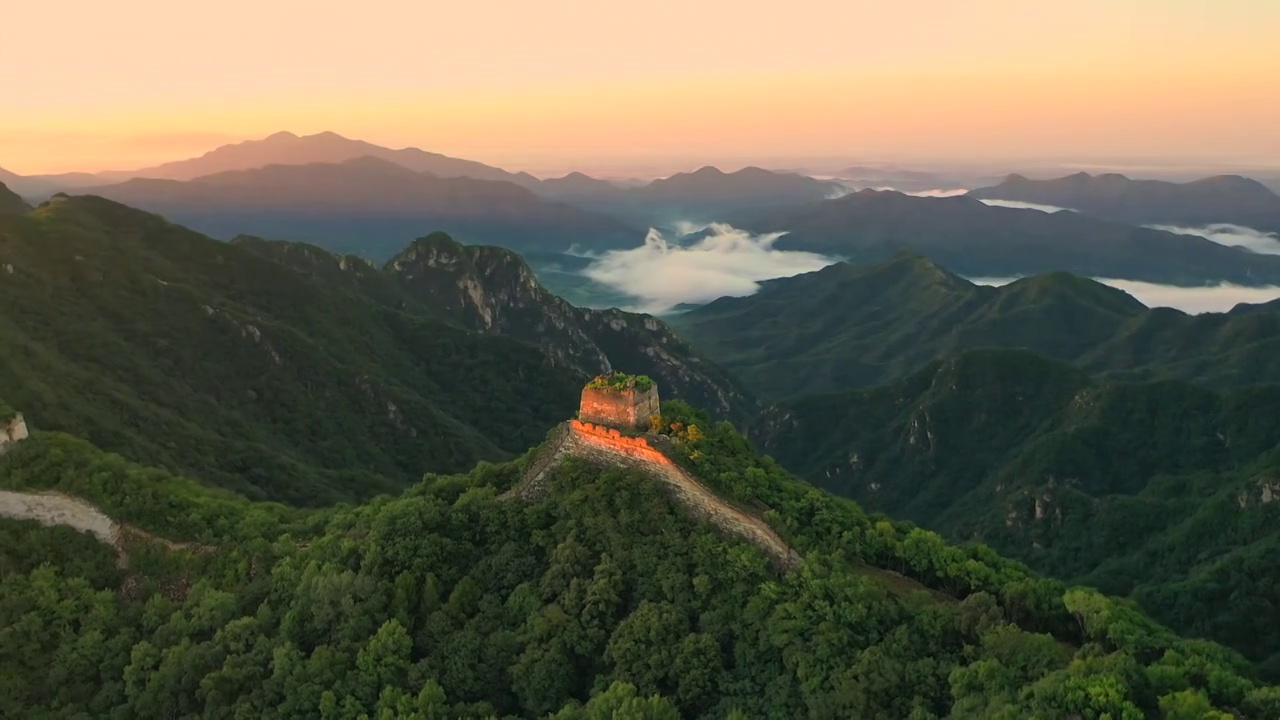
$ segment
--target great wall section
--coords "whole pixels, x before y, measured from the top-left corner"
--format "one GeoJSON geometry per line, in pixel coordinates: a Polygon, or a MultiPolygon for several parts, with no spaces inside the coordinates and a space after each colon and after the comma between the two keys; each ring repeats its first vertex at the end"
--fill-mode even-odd
{"type": "MultiPolygon", "coordinates": [[[[546,479],[549,472],[566,458],[575,457],[598,463],[634,468],[662,483],[680,505],[696,517],[759,547],[782,570],[789,571],[798,567],[802,559],[764,520],[727,502],[654,445],[661,436],[650,439],[632,432],[658,412],[657,387],[610,392],[591,385],[584,389],[581,416],[596,423],[575,419],[561,424],[550,436],[547,444],[533,458],[518,484],[502,497],[538,502],[547,495],[546,479]],[[609,425],[622,425],[627,433],[609,425]]],[[[0,518],[34,521],[46,526],[67,526],[89,534],[116,550],[118,567],[128,568],[128,547],[135,542],[159,543],[170,550],[209,550],[209,546],[169,541],[115,520],[89,502],[56,492],[0,490],[0,518]]],[[[0,455],[27,437],[27,429],[20,413],[6,423],[0,423],[0,455]]]]}
{"type": "Polygon", "coordinates": [[[127,524],[116,522],[95,506],[77,498],[54,492],[20,491],[0,490],[0,518],[34,521],[48,527],[63,525],[90,534],[103,543],[112,546],[117,554],[117,567],[128,568],[128,547],[135,542],[160,543],[171,551],[182,550],[201,550],[203,546],[169,541],[127,524]]]}
{"type": "MultiPolygon", "coordinates": [[[[38,522],[46,527],[67,526],[78,531],[88,533],[103,543],[112,546],[116,551],[118,568],[128,568],[128,548],[132,543],[141,542],[159,543],[170,550],[202,550],[205,546],[175,542],[157,537],[131,525],[116,522],[97,507],[84,500],[52,491],[26,491],[0,490],[0,518],[38,522]]],[[[0,455],[30,436],[22,413],[17,414],[0,424],[0,455]]]]}
{"type": "Polygon", "coordinates": [[[795,569],[801,562],[800,556],[763,520],[728,503],[650,443],[646,438],[626,435],[615,428],[570,419],[552,434],[546,447],[532,460],[520,482],[507,496],[537,502],[547,495],[546,479],[549,472],[567,457],[576,457],[608,465],[619,465],[634,468],[663,483],[679,503],[694,515],[759,547],[784,571],[795,569]]]}

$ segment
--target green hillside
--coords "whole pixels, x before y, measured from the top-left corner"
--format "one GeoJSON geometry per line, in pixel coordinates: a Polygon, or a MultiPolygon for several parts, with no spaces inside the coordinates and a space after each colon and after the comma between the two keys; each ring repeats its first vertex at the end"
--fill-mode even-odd
{"type": "Polygon", "coordinates": [[[1280,577],[1280,501],[1280,385],[1216,391],[1172,381],[1123,385],[1093,380],[1082,370],[1018,351],[975,351],[931,365],[899,382],[872,389],[797,399],[772,407],[750,432],[754,440],[785,466],[823,488],[858,501],[870,509],[909,519],[961,541],[979,540],[1048,574],[1134,598],[1157,618],[1186,633],[1216,638],[1264,664],[1270,676],[1280,676],[1280,631],[1272,620],[1280,611],[1280,595],[1272,578],[1280,577]]]}
{"type": "Polygon", "coordinates": [[[573,460],[552,471],[549,498],[535,505],[496,497],[518,480],[523,463],[481,465],[466,475],[429,476],[402,494],[358,506],[306,511],[236,498],[158,470],[141,468],[63,434],[39,434],[0,459],[0,489],[55,489],[90,499],[117,517],[163,537],[207,543],[202,551],[168,552],[148,545],[131,545],[129,567],[116,569],[107,550],[63,529],[0,520],[5,578],[0,587],[0,625],[6,628],[0,671],[0,715],[8,717],[499,718],[787,718],[802,717],[1005,718],[1280,717],[1280,689],[1262,686],[1244,659],[1212,643],[1180,639],[1124,602],[1036,576],[987,550],[950,547],[933,533],[885,520],[791,479],[770,460],[754,456],[734,430],[674,402],[664,409],[678,458],[734,500],[771,506],[765,516],[806,558],[799,570],[779,576],[760,551],[691,520],[653,481],[632,471],[573,460]]]}
{"type": "MultiPolygon", "coordinates": [[[[738,399],[723,377],[700,374],[678,344],[655,348],[669,334],[657,321],[632,315],[595,339],[574,325],[573,344],[536,346],[500,332],[480,332],[449,314],[451,298],[406,286],[401,276],[306,246],[213,240],[145,213],[95,197],[60,198],[25,216],[0,216],[0,267],[13,269],[0,274],[0,395],[29,413],[33,427],[66,431],[148,464],[193,474],[208,482],[252,496],[313,505],[354,500],[405,487],[425,471],[458,472],[482,460],[508,460],[541,438],[552,425],[572,413],[580,382],[615,363],[653,357],[640,370],[699,400],[724,395],[726,412],[738,399]],[[592,363],[575,357],[590,350],[592,363]]],[[[451,288],[455,296],[485,292],[483,285],[451,288]]]]}
{"type": "Polygon", "coordinates": [[[1066,272],[1032,276],[1000,287],[978,286],[917,255],[901,254],[886,262],[868,265],[836,264],[813,273],[767,282],[755,296],[722,298],[669,320],[697,348],[743,379],[749,388],[770,400],[866,387],[895,381],[932,361],[968,349],[994,347],[1027,349],[1054,359],[1075,363],[1090,371],[1127,380],[1188,379],[1223,387],[1280,380],[1280,308],[1261,306],[1193,316],[1166,308],[1149,309],[1124,292],[1066,272]]]}

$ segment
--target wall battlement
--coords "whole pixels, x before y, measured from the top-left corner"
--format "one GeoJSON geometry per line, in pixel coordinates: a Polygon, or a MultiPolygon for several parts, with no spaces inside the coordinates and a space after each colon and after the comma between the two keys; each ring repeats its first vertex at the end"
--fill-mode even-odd
{"type": "Polygon", "coordinates": [[[607,465],[619,465],[639,470],[661,482],[670,490],[675,500],[694,515],[713,524],[723,531],[737,536],[759,547],[777,565],[786,572],[800,565],[801,557],[763,520],[726,502],[655,447],[644,437],[626,435],[614,427],[578,420],[569,420],[556,431],[549,444],[531,464],[521,482],[506,495],[536,502],[546,496],[545,477],[564,457],[577,457],[607,465]]]}

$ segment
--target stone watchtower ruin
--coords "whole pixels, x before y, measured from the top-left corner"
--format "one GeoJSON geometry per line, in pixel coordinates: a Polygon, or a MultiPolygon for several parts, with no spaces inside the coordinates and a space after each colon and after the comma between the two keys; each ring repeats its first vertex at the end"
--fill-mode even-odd
{"type": "Polygon", "coordinates": [[[582,391],[579,411],[579,421],[625,430],[632,430],[649,427],[652,416],[660,414],[659,399],[656,383],[646,376],[637,376],[616,372],[609,375],[598,376],[584,387],[582,391]]]}

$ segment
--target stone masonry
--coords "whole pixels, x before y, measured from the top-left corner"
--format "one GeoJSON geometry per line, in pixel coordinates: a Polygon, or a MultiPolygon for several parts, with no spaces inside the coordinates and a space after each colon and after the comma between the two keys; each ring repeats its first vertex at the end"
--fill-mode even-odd
{"type": "Polygon", "coordinates": [[[660,406],[657,388],[655,384],[646,390],[633,387],[622,389],[584,387],[581,397],[579,415],[580,421],[628,430],[648,426],[651,416],[659,414],[660,406]]]}
{"type": "Polygon", "coordinates": [[[541,500],[546,496],[545,477],[564,457],[577,457],[609,465],[619,465],[638,469],[663,483],[672,493],[675,500],[695,516],[710,522],[723,531],[737,536],[759,547],[784,571],[792,570],[800,564],[801,557],[764,521],[726,502],[664,454],[652,446],[646,438],[623,435],[617,429],[571,419],[556,431],[548,445],[532,462],[521,481],[508,495],[531,501],[541,500]]]}

